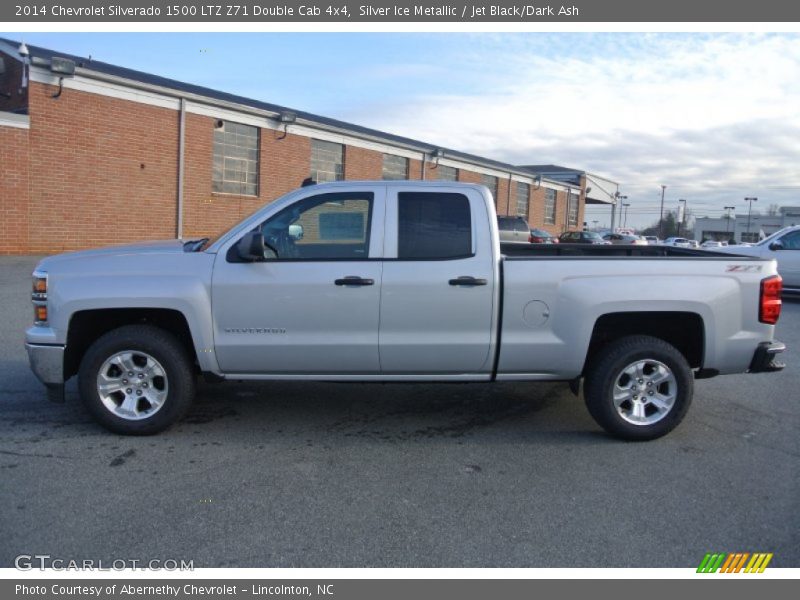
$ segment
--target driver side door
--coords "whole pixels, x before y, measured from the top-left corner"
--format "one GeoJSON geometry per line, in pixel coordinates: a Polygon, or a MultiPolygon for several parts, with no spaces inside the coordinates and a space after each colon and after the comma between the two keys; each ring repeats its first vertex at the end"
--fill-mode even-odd
{"type": "Polygon", "coordinates": [[[354,191],[311,194],[276,212],[259,225],[266,242],[278,255],[262,262],[240,262],[234,248],[218,255],[214,270],[212,291],[216,355],[221,368],[226,374],[342,376],[380,373],[378,343],[385,191],[383,186],[365,186],[354,191]]]}

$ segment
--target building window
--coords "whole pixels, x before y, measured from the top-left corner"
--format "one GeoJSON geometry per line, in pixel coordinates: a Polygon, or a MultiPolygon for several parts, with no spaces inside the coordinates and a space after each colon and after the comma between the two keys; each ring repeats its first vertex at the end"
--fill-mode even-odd
{"type": "Polygon", "coordinates": [[[516,201],[517,205],[517,215],[523,217],[527,220],[528,218],[530,190],[529,184],[518,182],[517,181],[516,186],[517,197],[516,201]]]}
{"type": "Polygon", "coordinates": [[[454,167],[447,166],[439,164],[435,169],[436,175],[436,180],[447,181],[458,181],[458,169],[454,167]]]}
{"type": "Polygon", "coordinates": [[[221,121],[221,125],[214,129],[213,154],[212,191],[216,192],[254,196],[258,196],[259,146],[259,128],[252,126],[225,121],[221,121]]]}
{"type": "Polygon", "coordinates": [[[579,196],[573,193],[569,193],[568,200],[568,222],[569,226],[578,226],[578,212],[579,196]]]}
{"type": "Polygon", "coordinates": [[[332,181],[339,181],[344,179],[344,146],[337,143],[312,139],[311,156],[311,178],[318,183],[332,181]]]}
{"type": "Polygon", "coordinates": [[[498,199],[497,200],[498,188],[498,178],[494,176],[482,174],[480,179],[481,183],[489,189],[494,199],[495,205],[497,205],[498,199]]]}
{"type": "Polygon", "coordinates": [[[546,189],[545,192],[544,217],[544,224],[555,224],[556,220],[556,191],[552,189],[546,189]]]}
{"type": "Polygon", "coordinates": [[[426,259],[437,260],[463,258],[472,255],[471,219],[469,201],[463,194],[422,192],[401,192],[398,196],[398,260],[417,260],[426,259]]]}
{"type": "Polygon", "coordinates": [[[384,154],[383,157],[382,178],[385,180],[404,180],[408,179],[409,163],[409,159],[404,157],[388,154],[384,154]]]}

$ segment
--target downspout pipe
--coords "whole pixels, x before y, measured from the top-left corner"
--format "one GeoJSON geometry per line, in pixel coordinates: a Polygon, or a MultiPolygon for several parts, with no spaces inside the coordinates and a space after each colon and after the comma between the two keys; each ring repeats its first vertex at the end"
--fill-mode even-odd
{"type": "Polygon", "coordinates": [[[182,240],[183,236],[184,191],[185,159],[185,131],[186,109],[186,99],[181,97],[180,101],[179,124],[178,153],[177,193],[177,212],[176,235],[177,239],[182,240]]]}
{"type": "MultiPolygon", "coordinates": [[[[512,214],[510,210],[511,194],[512,174],[510,171],[508,175],[507,196],[506,211],[506,215],[510,215],[512,214]]],[[[516,216],[516,209],[513,214],[516,216]]]]}

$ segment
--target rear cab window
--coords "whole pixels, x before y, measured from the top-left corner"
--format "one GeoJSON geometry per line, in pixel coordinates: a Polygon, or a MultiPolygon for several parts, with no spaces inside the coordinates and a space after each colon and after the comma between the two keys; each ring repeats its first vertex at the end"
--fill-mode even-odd
{"type": "Polygon", "coordinates": [[[466,195],[458,193],[438,192],[401,192],[397,196],[398,221],[397,256],[398,260],[443,260],[463,258],[473,256],[472,223],[470,204],[466,195]]]}

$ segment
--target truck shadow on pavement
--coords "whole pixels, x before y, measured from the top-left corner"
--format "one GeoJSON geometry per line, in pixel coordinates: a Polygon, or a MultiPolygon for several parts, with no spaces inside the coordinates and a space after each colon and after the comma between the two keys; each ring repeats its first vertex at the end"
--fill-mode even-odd
{"type": "Polygon", "coordinates": [[[338,437],[349,441],[362,440],[393,442],[463,437],[481,433],[529,440],[537,434],[554,432],[575,434],[588,440],[604,436],[595,428],[587,413],[583,418],[573,413],[585,413],[582,401],[572,395],[565,384],[415,384],[237,383],[201,385],[193,408],[177,428],[181,429],[191,425],[211,425],[219,421],[224,428],[237,423],[240,427],[273,428],[276,434],[304,432],[338,437]],[[583,425],[585,430],[573,431],[576,425],[583,425]]]}
{"type": "MultiPolygon", "coordinates": [[[[608,438],[592,423],[580,398],[576,398],[563,383],[427,384],[252,382],[229,382],[214,384],[199,382],[194,404],[182,421],[157,437],[197,433],[218,434],[230,439],[242,435],[270,438],[285,436],[338,438],[353,442],[360,440],[389,443],[447,438],[457,439],[480,434],[489,439],[532,441],[539,435],[559,434],[565,443],[590,442],[608,438]]],[[[117,437],[96,424],[82,406],[74,379],[67,384],[66,402],[62,405],[48,402],[38,384],[27,379],[12,387],[0,385],[0,396],[8,401],[0,413],[0,428],[14,433],[13,438],[22,443],[98,435],[117,437]]]]}

